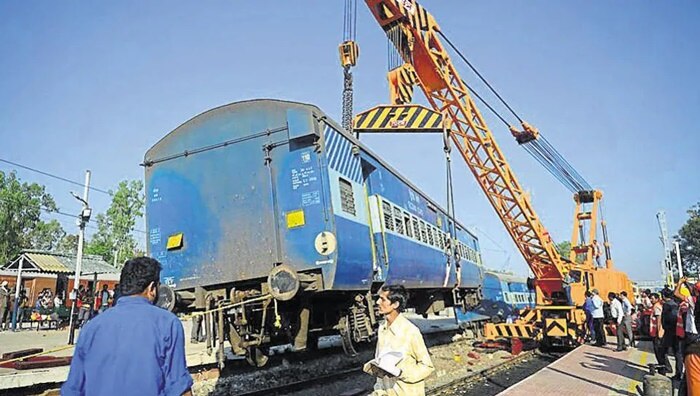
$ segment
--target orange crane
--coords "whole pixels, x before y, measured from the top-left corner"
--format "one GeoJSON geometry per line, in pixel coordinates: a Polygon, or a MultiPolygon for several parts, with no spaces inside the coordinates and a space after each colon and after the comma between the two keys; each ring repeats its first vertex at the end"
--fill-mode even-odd
{"type": "MultiPolygon", "coordinates": [[[[472,96],[472,92],[460,76],[443,44],[443,40],[450,44],[432,15],[414,0],[364,0],[396,50],[393,68],[388,74],[392,104],[373,108],[356,116],[354,126],[356,132],[381,129],[396,131],[403,129],[416,130],[430,120],[440,119],[446,135],[456,147],[532,271],[536,296],[536,308],[525,314],[517,324],[487,325],[486,334],[492,336],[529,336],[541,338],[546,342],[573,345],[580,341],[584,330],[583,295],[587,289],[598,289],[603,300],[609,291],[627,290],[632,297],[632,286],[627,276],[613,268],[606,236],[606,264],[603,268],[594,264],[595,248],[593,244],[600,200],[602,193],[592,189],[576,191],[575,198],[577,203],[572,251],[569,260],[561,257],[549,235],[536,213],[529,198],[495,140],[472,96]],[[433,111],[427,114],[422,106],[410,105],[414,85],[420,88],[433,111]],[[573,304],[567,301],[564,280],[569,281],[573,304]],[[583,228],[587,222],[591,231],[586,235],[583,228]],[[426,122],[416,122],[418,113],[426,122]]],[[[540,138],[539,131],[521,120],[522,131],[511,126],[511,132],[522,146],[534,150],[542,150],[548,143],[540,138]]],[[[603,222],[603,232],[607,233],[603,222]]]]}

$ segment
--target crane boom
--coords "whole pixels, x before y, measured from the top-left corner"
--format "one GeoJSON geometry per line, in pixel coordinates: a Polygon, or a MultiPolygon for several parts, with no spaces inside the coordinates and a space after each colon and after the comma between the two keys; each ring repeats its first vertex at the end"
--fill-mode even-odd
{"type": "MultiPolygon", "coordinates": [[[[538,304],[551,303],[551,294],[562,290],[563,273],[567,271],[566,264],[556,250],[555,246],[535,211],[526,193],[520,184],[471,96],[468,88],[459,75],[440,39],[440,28],[431,14],[413,0],[366,0],[368,7],[393,44],[405,63],[401,68],[414,72],[419,86],[433,109],[449,121],[449,130],[451,138],[525,259],[535,275],[538,293],[538,304]]],[[[536,135],[538,131],[523,122],[525,133],[536,135]]],[[[406,98],[392,94],[393,102],[404,102],[406,98]]]]}

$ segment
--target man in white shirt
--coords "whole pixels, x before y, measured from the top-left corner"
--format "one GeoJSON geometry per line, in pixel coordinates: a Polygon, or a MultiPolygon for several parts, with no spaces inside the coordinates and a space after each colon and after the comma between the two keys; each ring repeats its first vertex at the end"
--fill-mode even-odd
{"type": "Polygon", "coordinates": [[[594,323],[596,343],[594,344],[597,346],[602,346],[606,345],[605,333],[604,328],[604,321],[603,300],[600,298],[598,289],[591,289],[593,294],[592,299],[593,308],[591,314],[594,323]]]}
{"type": "Polygon", "coordinates": [[[425,379],[435,370],[419,329],[401,314],[405,307],[408,300],[405,288],[400,285],[384,285],[379,291],[377,303],[380,312],[386,320],[379,328],[375,357],[379,357],[387,352],[396,352],[404,357],[394,366],[400,371],[397,376],[389,375],[379,370],[369,362],[364,365],[363,370],[377,378],[372,396],[425,396],[425,379]]]}
{"type": "Polygon", "coordinates": [[[624,333],[622,328],[622,324],[625,315],[622,304],[614,292],[608,292],[608,298],[610,302],[610,312],[616,326],[617,342],[617,347],[615,351],[623,351],[627,349],[625,344],[624,333]]]}
{"type": "Polygon", "coordinates": [[[623,324],[626,332],[629,339],[629,346],[634,348],[636,345],[633,333],[632,326],[632,313],[633,307],[629,299],[626,291],[622,291],[619,295],[622,306],[624,314],[623,324]]]}

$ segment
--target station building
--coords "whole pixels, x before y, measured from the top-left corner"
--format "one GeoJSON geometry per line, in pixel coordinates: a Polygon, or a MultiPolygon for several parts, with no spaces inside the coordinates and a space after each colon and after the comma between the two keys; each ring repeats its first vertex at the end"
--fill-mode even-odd
{"type": "MultiPolygon", "coordinates": [[[[75,254],[32,250],[24,250],[9,262],[0,267],[0,282],[6,280],[12,288],[19,278],[22,285],[27,291],[28,302],[33,306],[42,290],[49,288],[55,297],[56,293],[62,297],[66,306],[70,307],[72,303],[68,297],[69,293],[73,288],[77,258],[75,254]]],[[[108,285],[108,289],[112,290],[119,280],[120,270],[109,264],[100,257],[91,255],[83,255],[81,266],[80,284],[92,290],[100,290],[104,284],[108,285]]]]}

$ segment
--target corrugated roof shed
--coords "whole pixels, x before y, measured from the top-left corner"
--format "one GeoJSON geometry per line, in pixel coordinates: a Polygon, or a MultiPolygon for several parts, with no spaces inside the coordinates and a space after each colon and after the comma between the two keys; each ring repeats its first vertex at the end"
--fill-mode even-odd
{"type": "MultiPolygon", "coordinates": [[[[74,273],[76,265],[76,255],[59,252],[54,252],[26,250],[9,263],[1,268],[8,270],[18,270],[20,259],[24,258],[23,270],[31,270],[49,273],[74,273]]],[[[81,275],[99,273],[119,273],[120,270],[110,265],[98,256],[88,255],[84,255],[82,260],[81,269],[81,275]]]]}

